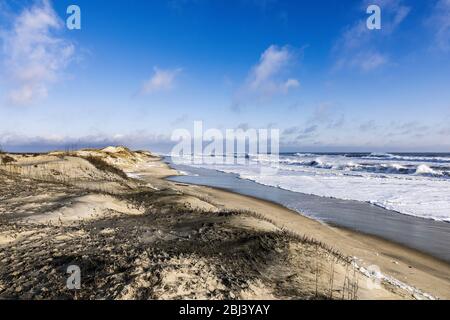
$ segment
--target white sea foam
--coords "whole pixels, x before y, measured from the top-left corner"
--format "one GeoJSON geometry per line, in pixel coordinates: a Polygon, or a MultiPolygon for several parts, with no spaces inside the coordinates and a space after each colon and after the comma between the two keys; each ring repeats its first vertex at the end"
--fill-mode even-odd
{"type": "Polygon", "coordinates": [[[407,284],[391,276],[385,274],[381,272],[374,272],[364,267],[360,266],[353,260],[352,265],[362,273],[369,279],[376,282],[381,282],[379,283],[385,282],[391,285],[402,289],[408,292],[413,295],[416,300],[436,300],[436,297],[432,296],[432,295],[414,287],[407,284]]]}
{"type": "Polygon", "coordinates": [[[358,156],[303,154],[294,154],[290,155],[282,155],[278,164],[276,174],[266,169],[276,165],[272,157],[250,156],[246,164],[223,165],[211,164],[200,164],[196,166],[237,174],[242,178],[251,180],[266,185],[273,186],[297,192],[341,199],[363,201],[405,214],[431,219],[450,222],[450,179],[449,166],[450,158],[441,157],[380,154],[375,154],[358,156]]]}

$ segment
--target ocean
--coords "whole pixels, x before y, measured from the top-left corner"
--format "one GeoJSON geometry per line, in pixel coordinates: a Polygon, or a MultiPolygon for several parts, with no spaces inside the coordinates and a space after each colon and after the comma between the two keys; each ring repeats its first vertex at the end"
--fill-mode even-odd
{"type": "Polygon", "coordinates": [[[308,153],[296,152],[280,154],[278,160],[270,156],[254,155],[233,155],[234,158],[245,157],[245,162],[225,164],[210,157],[202,156],[202,163],[192,164],[190,159],[183,159],[183,163],[194,167],[217,170],[223,172],[237,174],[240,178],[254,181],[261,184],[301,193],[346,200],[353,200],[370,203],[377,206],[404,214],[433,220],[450,222],[450,153],[308,153]]]}

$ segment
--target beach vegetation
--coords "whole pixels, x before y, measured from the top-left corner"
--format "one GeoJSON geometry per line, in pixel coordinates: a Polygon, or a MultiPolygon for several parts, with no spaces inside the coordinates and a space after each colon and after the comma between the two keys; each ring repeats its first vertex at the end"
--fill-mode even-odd
{"type": "Polygon", "coordinates": [[[91,164],[99,170],[117,175],[123,179],[127,179],[128,177],[124,171],[110,164],[101,158],[100,157],[90,156],[86,156],[88,157],[84,157],[84,159],[91,163],[91,164]]]}

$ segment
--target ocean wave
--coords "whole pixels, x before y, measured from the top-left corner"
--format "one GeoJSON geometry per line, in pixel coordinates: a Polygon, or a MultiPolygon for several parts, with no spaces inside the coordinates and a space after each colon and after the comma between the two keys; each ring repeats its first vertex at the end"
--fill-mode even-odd
{"type": "Polygon", "coordinates": [[[373,153],[365,157],[361,157],[364,159],[376,159],[380,160],[382,159],[387,160],[402,161],[423,162],[446,163],[450,163],[450,158],[448,157],[428,155],[407,155],[384,153],[373,153]]]}
{"type": "Polygon", "coordinates": [[[274,157],[270,158],[251,157],[251,161],[264,164],[277,162],[279,164],[296,167],[316,168],[317,169],[350,172],[362,172],[378,174],[399,175],[412,175],[425,176],[437,178],[450,178],[450,166],[442,164],[419,163],[411,161],[384,161],[379,159],[386,159],[393,155],[387,154],[374,154],[379,160],[360,158],[354,158],[349,162],[349,158],[343,155],[321,155],[319,156],[311,154],[293,154],[295,155],[281,156],[279,159],[274,157]]]}
{"type": "MultiPolygon", "coordinates": [[[[232,161],[231,163],[227,160],[227,164],[252,165],[254,164],[274,166],[282,165],[288,170],[297,170],[294,168],[304,168],[333,171],[333,174],[363,173],[385,175],[416,176],[445,179],[450,179],[450,165],[441,163],[420,162],[408,161],[391,161],[385,160],[392,154],[370,154],[374,157],[378,157],[380,159],[365,159],[368,157],[356,157],[350,158],[343,155],[316,155],[309,153],[304,153],[285,155],[258,154],[242,153],[233,153],[235,154],[221,155],[215,157],[223,160],[232,158],[245,160],[245,162],[240,162],[232,161]]],[[[197,159],[203,160],[214,157],[202,155],[194,155],[191,160],[197,159]]],[[[220,160],[211,163],[221,164],[220,160]]]]}
{"type": "Polygon", "coordinates": [[[302,158],[307,157],[319,157],[323,156],[334,157],[342,157],[360,159],[380,161],[402,161],[421,162],[444,163],[450,163],[450,154],[440,153],[386,153],[375,152],[371,153],[295,153],[291,155],[302,158]]]}

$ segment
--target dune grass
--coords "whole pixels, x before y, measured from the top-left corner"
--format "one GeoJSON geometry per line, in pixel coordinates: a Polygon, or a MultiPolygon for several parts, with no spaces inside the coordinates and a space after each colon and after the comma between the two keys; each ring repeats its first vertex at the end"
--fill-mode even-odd
{"type": "Polygon", "coordinates": [[[128,179],[128,177],[124,171],[108,163],[99,157],[89,156],[83,158],[88,161],[93,165],[99,170],[106,172],[109,172],[119,176],[124,179],[128,179]]]}

